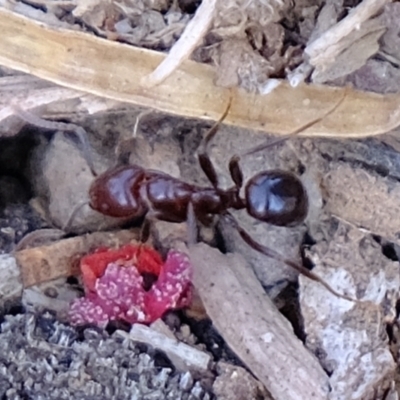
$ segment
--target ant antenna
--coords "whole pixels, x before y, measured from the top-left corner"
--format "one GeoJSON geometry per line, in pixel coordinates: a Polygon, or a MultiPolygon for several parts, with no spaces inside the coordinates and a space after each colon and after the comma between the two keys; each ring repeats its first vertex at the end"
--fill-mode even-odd
{"type": "Polygon", "coordinates": [[[63,230],[52,228],[42,228],[44,229],[39,229],[31,232],[24,236],[16,245],[13,250],[13,252],[17,252],[24,249],[36,246],[39,244],[37,243],[43,244],[43,242],[47,244],[48,242],[58,240],[62,238],[66,234],[63,230]]]}
{"type": "Polygon", "coordinates": [[[245,157],[243,156],[251,155],[259,151],[264,150],[269,147],[271,147],[281,143],[294,136],[295,136],[318,123],[334,112],[342,103],[346,97],[347,92],[346,90],[341,99],[326,113],[322,116],[309,122],[292,132],[288,134],[276,139],[271,141],[254,147],[242,153],[239,157],[245,157]]]}
{"type": "Polygon", "coordinates": [[[146,110],[142,111],[136,116],[134,126],[132,131],[132,135],[126,139],[119,141],[116,146],[115,151],[116,158],[117,162],[117,165],[128,165],[130,157],[136,151],[138,135],[139,126],[141,123],[142,119],[146,116],[156,112],[155,110],[150,108],[146,110]]]}
{"type": "Polygon", "coordinates": [[[316,274],[309,270],[303,266],[280,255],[280,254],[266,246],[263,245],[253,239],[239,224],[230,212],[225,212],[224,215],[225,219],[236,229],[244,241],[252,248],[268,257],[273,258],[284,263],[308,278],[321,284],[330,292],[334,295],[340,298],[350,301],[354,302],[358,302],[360,301],[349,296],[342,294],[338,292],[334,289],[325,281],[316,274]]]}
{"type": "Polygon", "coordinates": [[[32,113],[22,109],[16,105],[11,105],[11,107],[15,115],[16,115],[26,122],[33,125],[43,129],[51,130],[55,130],[74,133],[78,139],[80,143],[82,152],[85,159],[88,165],[93,176],[97,176],[97,173],[95,171],[94,165],[87,136],[87,132],[81,127],[72,123],[66,123],[46,120],[32,113]]]}
{"type": "Polygon", "coordinates": [[[229,112],[231,106],[232,100],[232,96],[230,96],[227,106],[223,114],[219,119],[208,131],[203,138],[199,147],[198,154],[198,160],[201,168],[214,188],[218,189],[218,177],[214,167],[209,157],[208,152],[208,144],[213,138],[217,132],[220,124],[225,119],[229,112]]]}
{"type": "Polygon", "coordinates": [[[231,95],[228,102],[227,106],[224,112],[220,118],[214,124],[209,130],[203,140],[202,144],[202,148],[200,152],[198,152],[202,154],[208,152],[208,146],[209,142],[213,139],[218,130],[219,126],[224,120],[227,116],[229,112],[232,102],[232,95],[231,95]]]}

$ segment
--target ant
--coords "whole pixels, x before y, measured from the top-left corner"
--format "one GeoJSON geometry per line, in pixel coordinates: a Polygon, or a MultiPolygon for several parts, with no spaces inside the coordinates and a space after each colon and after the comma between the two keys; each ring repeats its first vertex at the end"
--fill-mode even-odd
{"type": "MultiPolygon", "coordinates": [[[[239,224],[228,209],[245,209],[255,219],[278,226],[290,227],[300,224],[305,220],[308,210],[308,199],[306,191],[300,179],[292,173],[281,170],[271,170],[263,171],[250,178],[244,187],[245,198],[240,197],[240,192],[243,186],[243,175],[240,165],[240,155],[233,155],[229,162],[229,171],[234,185],[226,190],[220,188],[217,173],[207,151],[208,145],[217,132],[219,126],[229,112],[230,102],[225,112],[204,137],[198,156],[199,163],[210,183],[211,187],[202,187],[187,183],[160,171],[149,170],[137,165],[125,165],[112,168],[97,177],[91,185],[89,192],[89,206],[103,215],[120,218],[132,218],[148,217],[170,222],[188,222],[191,226],[195,218],[202,223],[207,223],[213,215],[219,215],[227,220],[249,246],[263,254],[281,261],[311,279],[320,283],[336,296],[353,301],[354,299],[339,293],[317,275],[301,265],[284,257],[278,253],[254,240],[239,224]]],[[[287,138],[283,137],[269,144],[258,146],[243,154],[247,155],[262,150],[287,138]]],[[[292,136],[319,122],[322,117],[302,127],[288,136],[292,136]]],[[[340,101],[330,112],[339,107],[340,101]]]]}
{"type": "MultiPolygon", "coordinates": [[[[112,168],[98,176],[94,171],[85,131],[77,125],[46,121],[37,116],[13,106],[15,113],[24,120],[40,127],[74,132],[81,142],[83,153],[95,178],[89,189],[89,206],[94,210],[106,216],[128,219],[133,219],[145,217],[171,222],[188,222],[192,229],[196,220],[207,224],[214,214],[226,219],[248,245],[260,253],[284,263],[310,279],[320,283],[329,291],[338,297],[353,301],[358,301],[338,292],[317,275],[303,266],[281,255],[277,252],[255,241],[240,225],[228,209],[245,209],[255,219],[277,226],[292,227],[304,222],[308,212],[308,197],[305,189],[299,178],[291,172],[275,169],[260,172],[248,180],[244,187],[245,198],[240,197],[240,192],[243,186],[243,175],[240,165],[240,155],[233,155],[229,162],[229,171],[234,185],[226,190],[219,187],[219,180],[214,166],[208,154],[208,144],[216,134],[220,125],[229,113],[231,99],[224,113],[203,138],[198,155],[199,163],[210,183],[211,187],[202,187],[187,183],[160,171],[149,170],[137,165],[123,165],[112,168]]],[[[242,156],[249,155],[281,142],[297,134],[314,125],[338,108],[344,97],[322,117],[318,118],[289,134],[269,143],[259,145],[245,152],[242,156]]],[[[70,220],[77,210],[72,211],[70,220]]],[[[189,241],[194,242],[194,234],[189,241]]]]}

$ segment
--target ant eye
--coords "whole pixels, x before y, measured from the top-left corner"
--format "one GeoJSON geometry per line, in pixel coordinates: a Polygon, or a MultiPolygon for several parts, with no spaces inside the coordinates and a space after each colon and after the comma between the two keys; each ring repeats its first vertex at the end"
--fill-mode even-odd
{"type": "Polygon", "coordinates": [[[277,170],[261,172],[248,181],[245,190],[247,211],[250,215],[259,220],[279,226],[292,226],[303,222],[308,212],[308,200],[306,192],[299,178],[288,172],[277,170]]]}

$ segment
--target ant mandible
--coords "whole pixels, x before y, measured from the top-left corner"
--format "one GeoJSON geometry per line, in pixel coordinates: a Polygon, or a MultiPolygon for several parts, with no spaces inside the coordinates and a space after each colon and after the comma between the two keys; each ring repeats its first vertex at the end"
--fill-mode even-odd
{"type": "MultiPolygon", "coordinates": [[[[200,165],[212,187],[202,187],[190,184],[160,171],[149,170],[137,165],[126,165],[113,168],[98,176],[93,182],[89,191],[90,207],[104,215],[121,218],[137,218],[149,216],[165,221],[174,222],[184,222],[195,218],[201,222],[208,222],[213,215],[221,215],[235,228],[246,243],[258,252],[281,261],[311,279],[320,283],[337,296],[349,300],[353,299],[336,291],[317,275],[301,265],[284,257],[278,253],[254,240],[239,224],[229,211],[230,208],[238,210],[245,208],[249,214],[257,220],[279,226],[290,227],[302,223],[307,216],[308,208],[308,198],[305,188],[297,176],[289,172],[281,170],[269,170],[260,172],[248,180],[244,188],[245,196],[240,198],[240,191],[243,186],[243,175],[240,165],[240,156],[234,154],[229,163],[229,169],[234,185],[226,190],[220,188],[217,173],[207,151],[208,144],[215,135],[220,124],[229,112],[230,103],[224,114],[208,132],[202,142],[198,156],[200,165]]],[[[323,118],[319,118],[290,134],[291,137],[318,122],[323,118]]],[[[255,148],[245,153],[247,155],[263,149],[272,144],[266,144],[255,148]]],[[[329,113],[338,107],[340,101],[329,113]]]]}

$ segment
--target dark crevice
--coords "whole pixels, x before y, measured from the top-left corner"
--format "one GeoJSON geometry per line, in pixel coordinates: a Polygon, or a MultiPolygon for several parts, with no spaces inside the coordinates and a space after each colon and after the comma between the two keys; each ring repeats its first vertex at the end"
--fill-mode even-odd
{"type": "Polygon", "coordinates": [[[305,255],[305,248],[303,248],[301,252],[302,264],[304,267],[311,271],[314,267],[315,266],[313,262],[312,262],[310,258],[305,255]]]}
{"type": "Polygon", "coordinates": [[[37,130],[27,126],[17,135],[10,137],[0,139],[0,253],[6,253],[12,251],[17,243],[28,233],[41,228],[47,226],[45,222],[31,206],[29,202],[34,194],[32,181],[31,160],[35,147],[39,145],[43,137],[37,130]]]}
{"type": "Polygon", "coordinates": [[[300,162],[299,163],[297,167],[297,171],[296,171],[299,176],[300,176],[304,174],[306,170],[306,166],[300,162]]]}
{"type": "Polygon", "coordinates": [[[301,247],[304,247],[308,248],[316,244],[317,242],[311,235],[308,231],[304,234],[303,240],[301,244],[301,247]]]}
{"type": "Polygon", "coordinates": [[[226,245],[225,240],[222,233],[221,233],[220,229],[215,229],[215,234],[214,238],[216,246],[221,253],[225,254],[227,253],[227,249],[226,245]]]}
{"type": "Polygon", "coordinates": [[[396,303],[396,319],[398,319],[400,315],[400,299],[398,299],[396,303]]]}
{"type": "Polygon", "coordinates": [[[201,2],[200,0],[178,0],[178,4],[183,13],[191,14],[195,13],[201,2]]]}
{"type": "Polygon", "coordinates": [[[373,240],[381,246],[381,250],[383,255],[387,258],[392,261],[399,261],[400,250],[399,246],[391,242],[389,242],[379,236],[375,235],[372,235],[373,240]]]}
{"type": "Polygon", "coordinates": [[[178,314],[182,324],[187,324],[190,328],[190,330],[198,340],[198,343],[204,344],[207,350],[212,354],[215,361],[223,360],[237,366],[247,369],[246,367],[236,355],[229,347],[213,325],[211,320],[207,319],[198,320],[186,316],[184,312],[178,312],[178,314]]]}
{"type": "Polygon", "coordinates": [[[386,332],[390,344],[397,344],[397,339],[395,333],[395,327],[394,323],[387,323],[386,326],[386,332]]]}
{"type": "Polygon", "coordinates": [[[306,334],[304,328],[304,321],[301,313],[298,295],[298,291],[299,287],[297,282],[290,282],[286,287],[278,296],[275,301],[279,303],[279,300],[282,299],[284,305],[278,309],[282,314],[291,324],[293,328],[295,334],[304,344],[306,339],[306,334]]]}
{"type": "Polygon", "coordinates": [[[393,261],[399,261],[397,252],[393,243],[389,243],[382,245],[382,251],[383,255],[393,261]]]}

